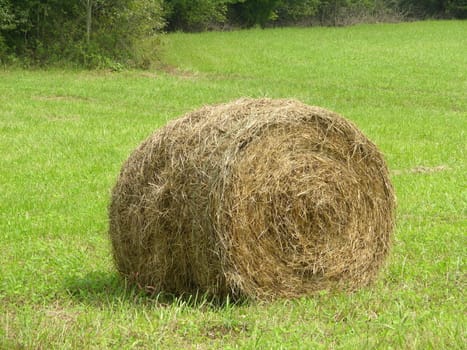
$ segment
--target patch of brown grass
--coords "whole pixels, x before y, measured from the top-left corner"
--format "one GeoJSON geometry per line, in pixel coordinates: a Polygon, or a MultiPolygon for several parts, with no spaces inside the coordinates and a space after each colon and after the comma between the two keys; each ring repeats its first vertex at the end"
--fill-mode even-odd
{"type": "Polygon", "coordinates": [[[396,170],[391,170],[392,175],[413,174],[427,174],[446,171],[451,169],[448,166],[444,165],[440,165],[438,166],[431,167],[423,166],[418,166],[408,169],[403,170],[399,170],[395,169],[396,170]]]}
{"type": "Polygon", "coordinates": [[[81,96],[63,95],[50,95],[44,96],[46,95],[42,95],[38,96],[35,96],[34,99],[41,101],[91,101],[92,99],[85,97],[81,96]]]}

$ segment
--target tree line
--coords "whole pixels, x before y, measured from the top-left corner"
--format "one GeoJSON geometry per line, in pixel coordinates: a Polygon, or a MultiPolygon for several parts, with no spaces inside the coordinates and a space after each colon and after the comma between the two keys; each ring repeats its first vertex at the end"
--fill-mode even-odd
{"type": "Polygon", "coordinates": [[[467,0],[111,0],[0,0],[0,62],[19,62],[33,64],[44,64],[52,62],[69,62],[90,67],[116,65],[148,66],[156,55],[158,34],[165,31],[188,31],[221,30],[240,28],[294,25],[342,25],[363,21],[409,18],[467,18],[467,0]]]}
{"type": "Polygon", "coordinates": [[[172,30],[195,31],[228,27],[241,27],[285,25],[340,25],[349,23],[353,21],[376,20],[410,18],[414,19],[435,18],[467,18],[467,0],[166,0],[167,8],[167,29],[172,30]]]}

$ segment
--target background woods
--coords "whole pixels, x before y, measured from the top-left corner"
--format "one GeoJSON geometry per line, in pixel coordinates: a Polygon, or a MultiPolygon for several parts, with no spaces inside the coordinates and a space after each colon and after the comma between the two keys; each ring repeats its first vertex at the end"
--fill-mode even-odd
{"type": "Polygon", "coordinates": [[[72,63],[89,67],[149,66],[157,55],[158,34],[164,31],[199,31],[220,29],[294,25],[347,25],[362,22],[377,22],[398,21],[409,18],[419,19],[428,18],[467,18],[467,0],[255,0],[83,0],[0,0],[0,63],[10,63],[20,60],[22,64],[37,65],[48,63],[72,63]]]}
{"type": "Polygon", "coordinates": [[[0,23],[1,36],[0,53],[3,60],[14,57],[27,57],[31,63],[44,63],[48,61],[58,61],[67,60],[80,63],[88,66],[98,66],[107,65],[110,60],[138,64],[144,64],[144,57],[138,56],[138,49],[143,41],[154,37],[157,32],[164,27],[162,1],[146,0],[117,0],[113,1],[97,0],[72,0],[64,2],[57,0],[40,0],[18,1],[1,0],[0,23]]]}

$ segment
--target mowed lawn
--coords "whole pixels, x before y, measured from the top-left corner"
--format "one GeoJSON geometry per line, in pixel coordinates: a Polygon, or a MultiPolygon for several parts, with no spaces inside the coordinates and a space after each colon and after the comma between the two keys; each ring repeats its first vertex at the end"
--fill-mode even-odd
{"type": "Polygon", "coordinates": [[[467,21],[441,21],[398,24],[362,25],[343,28],[306,28],[255,30],[220,33],[176,34],[164,36],[159,69],[149,71],[99,72],[92,71],[0,69],[0,349],[168,349],[375,349],[466,349],[466,289],[467,205],[467,21]],[[389,165],[398,200],[394,248],[375,285],[352,294],[322,292],[308,298],[262,303],[212,305],[204,300],[149,298],[124,285],[113,268],[107,232],[107,210],[109,195],[123,161],[142,140],[168,120],[206,104],[224,102],[240,97],[291,97],[336,111],[356,123],[381,149],[389,165]]]}

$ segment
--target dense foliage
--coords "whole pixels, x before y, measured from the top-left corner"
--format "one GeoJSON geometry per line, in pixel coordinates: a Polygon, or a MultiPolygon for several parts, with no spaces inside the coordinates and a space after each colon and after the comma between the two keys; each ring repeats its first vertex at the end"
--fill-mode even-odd
{"type": "Polygon", "coordinates": [[[435,17],[440,18],[467,18],[467,0],[112,0],[0,0],[0,63],[19,59],[32,64],[73,62],[87,66],[131,65],[136,66],[145,66],[149,65],[155,49],[154,41],[161,30],[174,31],[198,31],[225,28],[299,24],[304,25],[342,25],[365,21],[384,21],[392,19],[400,19],[402,15],[417,18],[435,17]]]}
{"type": "Polygon", "coordinates": [[[398,5],[407,12],[409,16],[417,18],[424,18],[428,17],[441,18],[459,18],[463,19],[467,18],[467,0],[399,0],[398,5]]]}
{"type": "Polygon", "coordinates": [[[175,30],[194,31],[227,26],[242,27],[297,24],[342,25],[365,21],[384,21],[390,19],[400,19],[404,17],[418,18],[467,18],[467,0],[192,0],[165,0],[166,7],[170,10],[166,13],[167,29],[171,31],[175,30]]]}
{"type": "Polygon", "coordinates": [[[139,52],[143,42],[153,37],[159,29],[163,28],[162,5],[161,0],[70,0],[66,1],[56,0],[0,0],[0,59],[4,61],[13,57],[27,57],[30,63],[40,64],[47,61],[73,61],[89,66],[109,65],[113,61],[140,65],[145,63],[144,53],[139,52]]]}
{"type": "Polygon", "coordinates": [[[226,22],[226,17],[228,6],[229,4],[235,2],[232,0],[165,0],[166,19],[168,19],[167,30],[172,31],[172,30],[199,31],[206,30],[226,22]]]}

